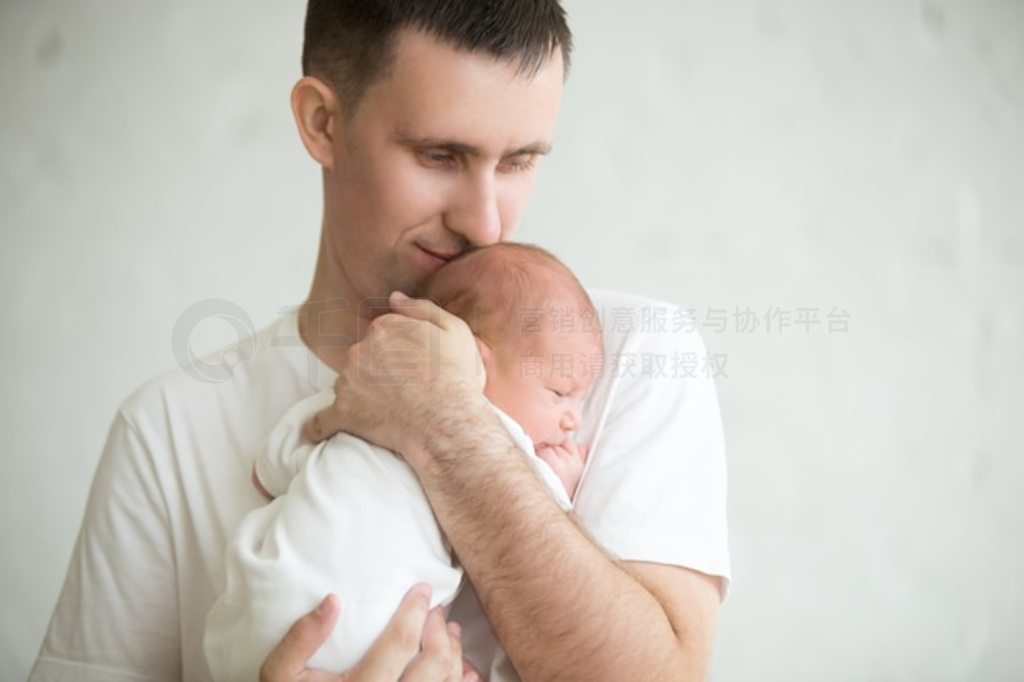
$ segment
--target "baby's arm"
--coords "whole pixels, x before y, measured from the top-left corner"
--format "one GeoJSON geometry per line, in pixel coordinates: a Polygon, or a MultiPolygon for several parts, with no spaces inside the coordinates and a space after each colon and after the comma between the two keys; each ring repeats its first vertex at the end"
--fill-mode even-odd
{"type": "Polygon", "coordinates": [[[578,444],[569,438],[562,443],[558,445],[545,445],[537,450],[537,455],[552,468],[564,486],[570,499],[573,499],[577,487],[582,474],[587,455],[586,445],[578,444]]]}
{"type": "Polygon", "coordinates": [[[284,494],[287,490],[292,480],[303,468],[317,446],[304,437],[303,426],[312,416],[334,401],[334,391],[325,391],[313,395],[301,401],[288,410],[271,431],[264,448],[255,461],[252,475],[254,487],[266,497],[271,498],[284,494]]]}
{"type": "Polygon", "coordinates": [[[256,490],[265,498],[268,500],[272,500],[276,497],[270,493],[262,484],[257,473],[257,465],[254,461],[251,477],[251,481],[256,490]]]}

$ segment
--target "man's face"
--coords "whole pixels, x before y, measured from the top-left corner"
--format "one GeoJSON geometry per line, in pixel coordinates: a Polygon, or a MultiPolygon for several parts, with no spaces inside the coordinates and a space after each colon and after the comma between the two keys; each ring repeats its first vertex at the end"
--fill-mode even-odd
{"type": "Polygon", "coordinates": [[[558,50],[535,76],[516,74],[517,64],[497,60],[485,54],[458,51],[420,33],[405,30],[397,36],[394,66],[367,89],[355,112],[344,120],[334,145],[334,166],[325,174],[326,245],[340,292],[354,304],[366,298],[386,296],[393,290],[411,292],[431,272],[468,247],[487,245],[508,238],[520,218],[532,189],[539,157],[549,149],[560,103],[563,69],[558,50]]]}

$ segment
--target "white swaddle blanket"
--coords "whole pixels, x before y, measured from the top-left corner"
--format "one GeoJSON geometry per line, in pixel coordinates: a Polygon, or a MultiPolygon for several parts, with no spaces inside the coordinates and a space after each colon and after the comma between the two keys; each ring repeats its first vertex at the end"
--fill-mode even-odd
{"type": "MultiPolygon", "coordinates": [[[[433,585],[433,605],[448,605],[458,592],[464,572],[456,565],[419,482],[410,467],[396,454],[343,432],[315,446],[302,439],[302,426],[311,416],[333,402],[333,392],[323,392],[297,403],[274,428],[256,470],[261,482],[277,499],[246,514],[226,552],[226,588],[208,614],[203,643],[213,678],[219,681],[257,679],[260,665],[291,625],[332,591],[340,598],[341,614],[332,635],[309,662],[310,666],[341,673],[356,664],[383,630],[411,585],[423,581],[433,585]]],[[[566,491],[552,469],[536,455],[530,439],[516,422],[495,407],[495,412],[563,510],[572,507],[566,491]]]]}

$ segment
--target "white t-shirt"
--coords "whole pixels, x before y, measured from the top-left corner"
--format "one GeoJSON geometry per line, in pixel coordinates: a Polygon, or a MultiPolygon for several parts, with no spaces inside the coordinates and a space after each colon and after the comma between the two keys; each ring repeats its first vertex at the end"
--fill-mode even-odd
{"type": "MultiPolygon", "coordinates": [[[[334,391],[325,391],[306,398],[290,409],[274,429],[255,466],[262,485],[277,499],[248,513],[227,549],[227,585],[207,617],[204,644],[207,661],[214,678],[226,682],[259,679],[259,666],[296,620],[316,606],[328,591],[337,595],[344,607],[330,637],[309,661],[311,667],[342,673],[357,664],[383,630],[411,585],[422,580],[432,586],[432,606],[450,604],[459,590],[464,572],[456,565],[416,475],[408,464],[391,452],[345,432],[319,444],[311,444],[302,437],[302,426],[316,413],[334,403],[334,391]]],[[[520,425],[495,406],[495,412],[529,464],[564,511],[572,507],[566,490],[551,467],[535,454],[532,443],[520,425]]]]}
{"type": "MultiPolygon", "coordinates": [[[[30,680],[114,681],[119,680],[210,680],[202,646],[203,623],[216,597],[224,590],[224,547],[247,512],[266,503],[250,482],[251,468],[273,426],[299,399],[332,387],[335,375],[300,342],[295,317],[284,317],[240,348],[242,358],[227,381],[203,381],[180,369],[150,381],[128,398],[117,412],[95,476],[66,579],[30,680]]],[[[707,354],[692,319],[673,306],[625,294],[590,292],[604,319],[605,367],[586,406],[578,439],[591,450],[574,502],[576,518],[607,551],[620,559],[679,565],[720,577],[723,596],[730,576],[726,518],[726,474],[722,428],[713,380],[706,375],[707,354]]],[[[493,659],[496,643],[471,590],[465,589],[451,611],[463,627],[463,645],[469,659],[479,666],[493,659]]]]}

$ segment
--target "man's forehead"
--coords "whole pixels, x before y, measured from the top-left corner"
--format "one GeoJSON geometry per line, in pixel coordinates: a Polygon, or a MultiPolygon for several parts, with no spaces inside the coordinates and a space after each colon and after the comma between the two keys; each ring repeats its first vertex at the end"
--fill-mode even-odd
{"type": "Polygon", "coordinates": [[[391,66],[368,90],[367,97],[375,102],[376,115],[385,115],[392,120],[395,135],[401,134],[410,139],[429,139],[480,148],[494,146],[494,140],[502,136],[501,151],[534,145],[549,146],[554,123],[560,103],[562,88],[561,56],[557,51],[535,74],[521,74],[515,61],[499,60],[488,54],[456,49],[429,36],[405,30],[400,34],[391,66]]]}

